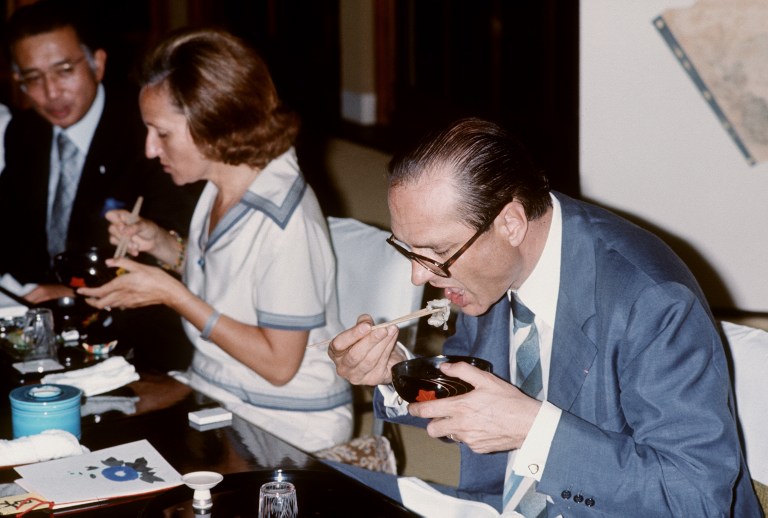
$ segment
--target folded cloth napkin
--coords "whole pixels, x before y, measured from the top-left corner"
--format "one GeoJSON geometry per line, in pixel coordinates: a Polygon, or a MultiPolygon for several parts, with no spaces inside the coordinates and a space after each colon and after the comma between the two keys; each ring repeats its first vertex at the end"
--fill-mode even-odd
{"type": "Polygon", "coordinates": [[[523,517],[517,513],[506,514],[502,515],[491,506],[482,502],[461,499],[442,493],[422,480],[415,477],[399,477],[398,483],[403,505],[409,509],[427,518],[461,518],[469,516],[474,518],[523,517]]]}
{"type": "Polygon", "coordinates": [[[60,373],[50,374],[43,377],[41,382],[45,384],[61,384],[74,386],[81,389],[86,397],[111,391],[139,379],[134,366],[130,364],[121,356],[113,356],[91,367],[60,373]]]}
{"type": "Polygon", "coordinates": [[[64,430],[50,429],[34,435],[26,436],[11,440],[0,440],[0,464],[10,466],[32,463],[71,456],[89,452],[88,448],[80,445],[78,439],[71,433],[64,430]]]}
{"type": "MultiPolygon", "coordinates": [[[[22,285],[11,275],[6,273],[0,276],[0,286],[22,297],[37,287],[37,284],[31,284],[33,283],[22,285]]],[[[0,294],[0,307],[13,307],[18,308],[20,307],[18,303],[12,299],[1,293],[0,294]]],[[[27,308],[25,306],[24,309],[21,313],[23,315],[27,308]]]]}

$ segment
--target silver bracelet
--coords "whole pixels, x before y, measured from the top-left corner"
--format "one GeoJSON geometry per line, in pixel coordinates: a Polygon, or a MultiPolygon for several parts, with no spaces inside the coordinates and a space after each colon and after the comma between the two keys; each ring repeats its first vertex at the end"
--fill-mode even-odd
{"type": "Polygon", "coordinates": [[[211,315],[207,320],[203,329],[199,337],[206,341],[210,341],[210,335],[214,327],[221,316],[220,312],[214,309],[211,315]]]}

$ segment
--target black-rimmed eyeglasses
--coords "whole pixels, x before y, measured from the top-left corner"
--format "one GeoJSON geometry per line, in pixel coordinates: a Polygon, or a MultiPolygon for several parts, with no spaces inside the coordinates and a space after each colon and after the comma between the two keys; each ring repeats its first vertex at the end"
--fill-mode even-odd
{"type": "Polygon", "coordinates": [[[432,273],[441,277],[450,278],[451,274],[449,268],[490,226],[490,222],[482,227],[460,248],[449,259],[441,263],[422,255],[414,253],[408,249],[404,243],[399,242],[392,233],[386,241],[405,257],[410,260],[415,261],[420,265],[432,273]]]}

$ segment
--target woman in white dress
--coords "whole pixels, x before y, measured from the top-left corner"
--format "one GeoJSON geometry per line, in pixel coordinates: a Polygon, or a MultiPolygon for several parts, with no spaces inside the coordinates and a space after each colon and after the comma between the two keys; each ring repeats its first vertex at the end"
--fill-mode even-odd
{"type": "Polygon", "coordinates": [[[165,303],[179,314],[195,350],[192,364],[184,379],[237,414],[311,452],[349,440],[352,430],[351,393],[348,384],[337,376],[332,362],[322,348],[306,348],[307,344],[334,337],[342,328],[338,318],[335,282],[335,261],[325,220],[315,196],[299,170],[293,146],[299,128],[296,116],[282,107],[265,64],[255,52],[234,36],[219,30],[197,30],[171,35],[148,57],[139,102],[147,130],[146,155],[158,159],[177,185],[207,180],[193,216],[187,243],[175,233],[142,218],[132,225],[128,211],[118,210],[107,214],[113,244],[126,237],[130,256],[147,251],[164,267],[143,265],[128,258],[107,261],[127,272],[101,287],[79,289],[94,307],[136,307],[165,303]],[[167,270],[182,274],[183,282],[167,270]]]}

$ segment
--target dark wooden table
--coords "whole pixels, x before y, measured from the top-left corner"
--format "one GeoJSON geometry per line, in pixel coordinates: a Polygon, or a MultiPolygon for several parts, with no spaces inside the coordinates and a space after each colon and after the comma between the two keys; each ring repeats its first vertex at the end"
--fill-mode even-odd
{"type": "MultiPolygon", "coordinates": [[[[273,479],[276,469],[282,469],[289,480],[296,480],[300,516],[350,516],[383,517],[416,516],[394,501],[343,475],[308,454],[236,416],[230,425],[202,432],[189,426],[188,411],[215,405],[210,400],[164,374],[143,373],[140,380],[118,390],[118,394],[138,397],[135,414],[127,415],[115,411],[82,417],[82,443],[92,451],[142,439],[148,440],[180,474],[199,470],[214,471],[225,475],[224,481],[212,491],[214,503],[212,516],[218,518],[233,516],[257,516],[258,490],[262,482],[273,479]]],[[[75,514],[79,517],[104,516],[115,517],[132,516],[195,516],[191,508],[192,491],[183,485],[158,495],[125,501],[116,501],[86,508],[57,510],[56,515],[75,514]]],[[[1,404],[0,438],[7,439],[11,437],[10,405],[6,393],[1,404]]],[[[13,469],[0,470],[0,483],[8,483],[19,477],[13,469]]],[[[26,516],[44,515],[36,512],[26,516]]]]}

